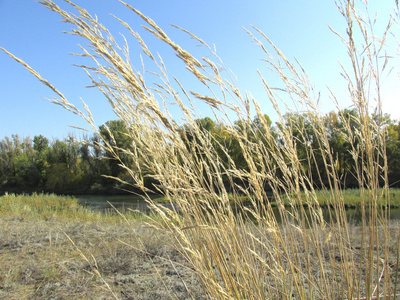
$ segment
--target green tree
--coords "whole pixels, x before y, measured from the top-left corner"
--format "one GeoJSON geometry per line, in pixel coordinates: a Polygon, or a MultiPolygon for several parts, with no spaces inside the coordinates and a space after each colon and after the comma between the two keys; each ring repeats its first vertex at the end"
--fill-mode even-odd
{"type": "Polygon", "coordinates": [[[48,165],[47,159],[47,155],[49,147],[49,140],[45,137],[41,135],[37,136],[35,136],[33,140],[33,148],[35,151],[35,162],[36,168],[38,172],[40,175],[40,179],[38,184],[38,188],[42,190],[45,188],[46,174],[47,165],[48,165]]]}
{"type": "Polygon", "coordinates": [[[64,192],[69,193],[75,190],[79,184],[79,180],[82,175],[79,166],[79,143],[71,136],[70,136],[62,141],[57,139],[51,143],[50,147],[46,152],[46,189],[51,192],[57,192],[61,193],[64,192]]]}
{"type": "Polygon", "coordinates": [[[386,150],[388,166],[388,175],[389,183],[393,186],[400,187],[400,121],[396,122],[398,123],[391,124],[387,127],[386,150]]]}
{"type": "Polygon", "coordinates": [[[49,141],[47,138],[41,135],[37,136],[35,136],[33,140],[33,146],[34,150],[38,152],[39,153],[43,153],[48,149],[49,141]]]}
{"type": "MultiPolygon", "coordinates": [[[[108,121],[104,124],[100,126],[99,130],[102,140],[104,144],[110,151],[104,153],[105,162],[103,172],[104,175],[110,175],[108,176],[123,178],[129,181],[130,177],[128,173],[121,166],[121,162],[127,166],[132,166],[132,158],[128,155],[123,152],[132,150],[132,144],[133,140],[129,135],[129,131],[124,122],[120,120],[111,120],[113,121],[108,121]]],[[[115,184],[115,180],[106,180],[107,185],[115,184]]]]}

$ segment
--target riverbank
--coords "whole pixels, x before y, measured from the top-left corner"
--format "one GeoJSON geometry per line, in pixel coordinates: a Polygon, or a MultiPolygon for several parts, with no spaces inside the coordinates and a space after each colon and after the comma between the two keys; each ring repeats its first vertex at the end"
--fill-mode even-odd
{"type": "MultiPolygon", "coordinates": [[[[127,214],[125,219],[116,214],[106,214],[87,209],[77,204],[76,198],[48,195],[17,196],[9,195],[0,198],[0,298],[7,299],[145,299],[206,299],[200,281],[183,256],[173,247],[174,243],[170,235],[147,226],[139,216],[134,214],[127,214]]],[[[361,226],[349,226],[350,243],[354,257],[354,263],[359,264],[361,275],[365,267],[362,258],[361,226]]],[[[327,237],[321,250],[326,260],[334,260],[337,269],[344,261],[339,249],[332,251],[324,248],[335,239],[334,225],[329,231],[327,227],[321,234],[327,237]]],[[[398,267],[398,245],[388,248],[387,267],[394,270],[398,267]]],[[[385,232],[393,237],[397,236],[399,222],[391,222],[378,237],[385,239],[385,232]]],[[[319,272],[318,266],[311,261],[309,272],[313,276],[319,272]]],[[[297,255],[306,257],[308,249],[299,247],[297,255]]],[[[339,276],[335,270],[325,269],[326,276],[339,276]]],[[[257,233],[257,229],[249,227],[249,232],[257,233]]],[[[390,283],[395,286],[395,277],[390,283]]],[[[298,231],[293,226],[294,234],[298,231]]]]}
{"type": "Polygon", "coordinates": [[[203,300],[200,285],[196,276],[190,269],[182,256],[172,247],[169,236],[146,226],[137,216],[127,216],[127,221],[115,214],[108,215],[88,210],[78,205],[75,199],[68,197],[57,197],[53,195],[28,197],[8,195],[0,198],[0,299],[114,299],[113,293],[118,299],[168,299],[171,295],[179,300],[192,297],[203,300]]]}
{"type": "MultiPolygon", "coordinates": [[[[330,191],[322,189],[320,190],[316,190],[314,195],[309,192],[307,194],[303,191],[299,193],[299,199],[296,200],[296,205],[300,203],[307,207],[309,202],[313,203],[318,202],[318,205],[323,208],[329,206],[333,206],[332,195],[330,191]]],[[[346,209],[358,208],[361,207],[363,202],[364,202],[367,208],[370,200],[370,195],[366,194],[362,195],[360,189],[345,189],[340,191],[340,195],[342,198],[343,204],[346,209]]],[[[394,188],[390,188],[387,200],[384,195],[383,189],[377,190],[377,206],[386,206],[387,202],[391,208],[400,208],[400,189],[394,188]]],[[[229,198],[232,204],[237,203],[245,204],[251,202],[249,197],[244,195],[236,195],[230,194],[229,198]]],[[[293,206],[293,200],[297,198],[293,195],[288,195],[282,192],[279,196],[281,197],[282,204],[287,207],[293,206]]],[[[269,199],[271,207],[278,207],[277,202],[272,193],[269,199]]]]}
{"type": "MultiPolygon", "coordinates": [[[[95,209],[113,211],[114,209],[108,204],[110,203],[115,207],[119,209],[129,208],[143,211],[150,209],[142,196],[131,194],[129,195],[89,195],[75,196],[79,199],[79,203],[95,209]]],[[[334,206],[331,194],[329,190],[316,190],[314,195],[303,192],[299,193],[299,200],[296,200],[296,206],[301,202],[306,208],[310,203],[315,204],[315,198],[321,208],[326,209],[334,206]]],[[[364,200],[365,207],[368,208],[369,194],[361,195],[361,189],[347,189],[340,192],[344,208],[349,210],[360,209],[364,200]]],[[[378,190],[377,197],[377,205],[383,207],[387,206],[394,209],[400,209],[400,189],[389,189],[388,200],[383,196],[383,190],[378,190]]],[[[232,205],[238,205],[251,206],[252,201],[249,197],[243,194],[228,194],[228,199],[232,205]]],[[[167,206],[171,204],[168,198],[160,194],[151,194],[150,196],[153,202],[167,206]]],[[[287,195],[281,192],[280,199],[284,206],[290,208],[293,204],[294,195],[287,195]]],[[[267,194],[269,204],[274,208],[278,207],[277,201],[273,194],[267,194]]]]}

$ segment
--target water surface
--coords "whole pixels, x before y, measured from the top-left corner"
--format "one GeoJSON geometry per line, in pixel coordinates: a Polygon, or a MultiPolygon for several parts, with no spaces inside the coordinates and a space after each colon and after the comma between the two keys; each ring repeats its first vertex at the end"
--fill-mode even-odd
{"type": "MultiPolygon", "coordinates": [[[[144,212],[148,211],[150,209],[148,204],[142,196],[134,195],[85,195],[83,196],[77,196],[78,203],[87,207],[94,210],[106,211],[110,211],[114,210],[113,206],[114,207],[119,210],[123,210],[127,209],[138,210],[144,212]]],[[[152,200],[162,196],[154,195],[156,196],[152,196],[152,200]]]]}
{"type": "MultiPolygon", "coordinates": [[[[114,195],[110,196],[100,195],[91,195],[89,196],[77,196],[79,204],[84,205],[91,209],[103,211],[114,211],[113,206],[119,210],[123,210],[128,209],[137,210],[143,212],[149,212],[150,210],[149,206],[142,196],[132,195],[114,195]]],[[[361,209],[351,208],[346,210],[347,217],[349,222],[356,224],[360,223],[362,219],[362,213],[361,209]]],[[[390,219],[395,220],[400,220],[400,208],[392,208],[390,211],[390,219]]],[[[325,220],[330,221],[329,212],[328,208],[322,208],[322,212],[325,220]]],[[[279,213],[277,208],[274,208],[274,213],[279,223],[280,219],[279,213]]],[[[151,197],[154,200],[162,196],[155,195],[151,197]]],[[[164,206],[171,208],[171,204],[161,204],[164,206]]],[[[308,210],[306,207],[306,211],[308,210]]]]}

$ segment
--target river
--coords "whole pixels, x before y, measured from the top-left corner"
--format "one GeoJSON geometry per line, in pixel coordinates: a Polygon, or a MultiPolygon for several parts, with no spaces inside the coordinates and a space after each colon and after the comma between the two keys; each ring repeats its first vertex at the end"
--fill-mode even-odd
{"type": "MultiPolygon", "coordinates": [[[[88,196],[86,195],[84,196],[77,196],[78,203],[87,207],[94,210],[107,211],[114,211],[113,206],[119,210],[123,210],[128,209],[137,210],[142,212],[146,212],[150,211],[149,205],[141,196],[131,195],[112,195],[114,196],[106,195],[108,196],[100,195],[92,195],[88,196]]],[[[362,214],[361,209],[351,208],[346,210],[349,222],[358,224],[362,218],[362,214]]],[[[390,219],[395,220],[400,220],[400,208],[392,208],[390,211],[390,219]]],[[[329,213],[327,208],[321,208],[325,219],[328,220],[329,218],[329,213]]],[[[279,223],[279,216],[278,209],[274,207],[274,211],[279,223]]],[[[159,196],[155,195],[151,199],[156,200],[159,196]]],[[[167,204],[161,204],[170,207],[172,205],[167,204]]]]}
{"type": "MultiPolygon", "coordinates": [[[[138,210],[144,212],[148,211],[149,207],[148,203],[144,200],[142,196],[132,195],[85,195],[83,196],[76,196],[78,203],[87,207],[94,210],[107,211],[113,211],[114,207],[119,210],[123,210],[127,209],[138,210]]],[[[151,197],[154,200],[161,196],[156,195],[151,197]]]]}

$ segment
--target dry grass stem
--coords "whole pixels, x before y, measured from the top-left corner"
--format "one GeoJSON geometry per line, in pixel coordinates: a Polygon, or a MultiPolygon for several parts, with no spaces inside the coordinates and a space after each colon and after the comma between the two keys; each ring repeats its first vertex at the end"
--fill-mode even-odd
{"type": "MultiPolygon", "coordinates": [[[[102,148],[113,155],[133,179],[135,187],[148,191],[144,183],[145,177],[151,177],[170,202],[172,208],[163,207],[146,197],[158,217],[148,221],[153,227],[170,233],[177,249],[185,258],[199,279],[206,299],[392,299],[396,297],[399,254],[398,231],[389,221],[386,208],[390,206],[390,199],[385,142],[386,133],[381,110],[381,76],[390,62],[387,55],[383,55],[386,41],[392,31],[391,19],[381,37],[376,39],[373,22],[356,7],[359,1],[337,1],[338,8],[347,23],[346,36],[337,33],[349,54],[350,68],[344,65],[342,75],[348,84],[348,93],[357,114],[338,112],[338,119],[343,125],[343,140],[348,143],[362,197],[363,223],[359,226],[350,226],[344,205],[342,180],[336,154],[332,152],[326,120],[318,108],[319,97],[302,65],[297,61],[293,64],[265,34],[255,27],[247,31],[264,53],[267,65],[282,82],[279,88],[272,87],[265,76],[259,71],[261,85],[276,111],[277,125],[274,129],[264,116],[260,104],[247,93],[241,92],[212,48],[191,33],[177,26],[211,53],[206,57],[196,58],[177,44],[152,20],[126,3],[122,3],[145,22],[144,28],[169,47],[204,87],[198,91],[187,90],[176,77],[170,80],[166,66],[161,57],[154,55],[140,35],[121,19],[116,18],[138,42],[144,54],[159,72],[150,71],[157,78],[155,83],[146,82],[144,59],[140,60],[142,73],[136,70],[126,40],[123,47],[117,44],[109,31],[86,11],[68,1],[76,11],[77,16],[64,11],[52,1],[40,2],[76,28],[70,33],[86,39],[88,46],[81,50],[90,63],[82,66],[96,87],[101,91],[115,113],[127,125],[129,138],[133,141],[130,149],[117,148],[115,142],[104,141],[102,148]],[[221,136],[216,136],[197,121],[196,103],[201,103],[213,112],[221,129],[221,136]],[[318,196],[323,191],[328,205],[330,223],[323,215],[318,196]],[[243,165],[239,166],[228,146],[234,143],[240,151],[243,165]],[[179,110],[184,126],[172,117],[171,106],[179,110]],[[257,127],[251,123],[251,112],[255,112],[260,123],[257,127]],[[131,157],[129,165],[121,158],[121,154],[131,157]],[[300,111],[308,124],[295,116],[300,111]],[[245,205],[239,200],[244,196],[249,200],[245,205]],[[374,102],[376,110],[373,115],[370,107],[374,102]]],[[[51,101],[83,117],[101,137],[87,106],[87,116],[77,110],[63,95],[20,59],[2,49],[26,68],[60,97],[51,101]]],[[[93,272],[98,272],[94,261],[93,272]]],[[[174,270],[176,264],[170,260],[174,270]]]]}

